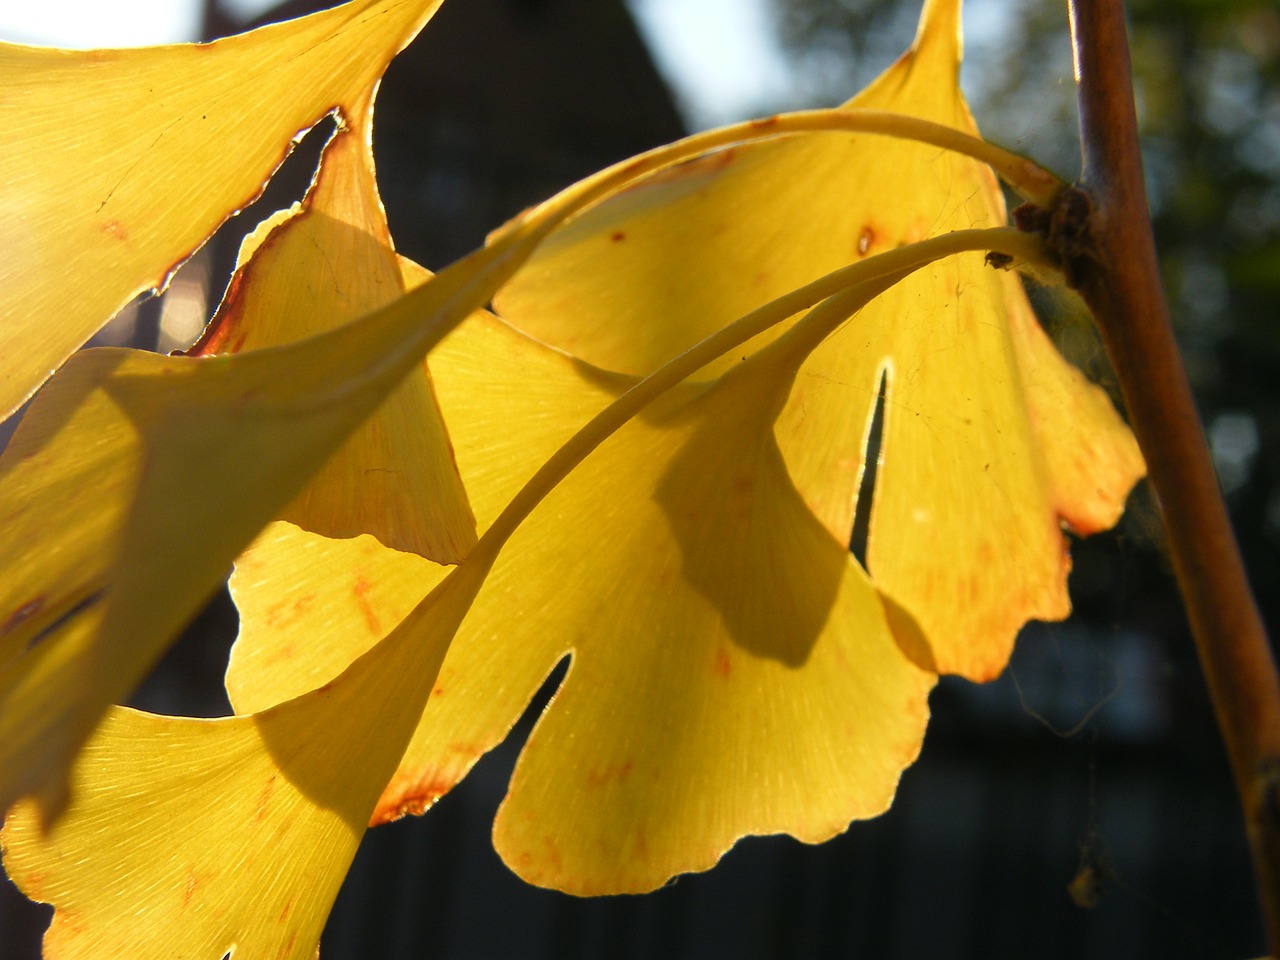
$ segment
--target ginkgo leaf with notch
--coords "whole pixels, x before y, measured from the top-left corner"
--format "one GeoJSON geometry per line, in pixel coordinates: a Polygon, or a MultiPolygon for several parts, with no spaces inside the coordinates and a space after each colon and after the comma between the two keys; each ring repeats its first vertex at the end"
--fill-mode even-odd
{"type": "MultiPolygon", "coordinates": [[[[37,790],[56,808],[64,766],[109,702],[122,696],[218,580],[240,546],[294,495],[323,461],[414,367],[446,329],[484,302],[558,222],[634,178],[696,152],[708,137],[695,137],[602,171],[506,226],[501,240],[456,264],[423,286],[350,326],[296,344],[230,356],[166,359],[116,352],[89,354],[72,362],[38,399],[0,463],[0,505],[5,511],[6,573],[0,603],[0,805],[37,790]]],[[[366,99],[344,109],[354,135],[368,138],[366,99]]],[[[379,219],[366,244],[380,246],[386,238],[379,219]]],[[[264,229],[254,241],[272,252],[275,234],[264,229]]],[[[359,248],[357,223],[347,250],[359,248]]]]}
{"type": "MultiPolygon", "coordinates": [[[[650,889],[676,872],[706,867],[740,834],[781,830],[818,840],[888,803],[890,773],[913,756],[929,677],[941,668],[985,679],[1002,667],[1015,631],[1029,617],[1066,613],[1064,520],[1083,532],[1112,523],[1142,466],[1131,437],[1105,396],[1059,358],[1036,323],[1015,278],[991,269],[979,251],[941,262],[893,288],[785,372],[771,366],[782,326],[700,369],[704,385],[683,388],[588,459],[515,535],[449,653],[420,729],[378,811],[382,818],[427,806],[505,733],[558,658],[571,652],[571,670],[522,757],[494,834],[508,864],[527,879],[583,894],[650,889]],[[883,602],[845,551],[872,401],[883,369],[891,375],[885,458],[898,461],[881,479],[871,571],[883,602]],[[915,733],[885,727],[883,712],[920,721],[915,733]]],[[[836,133],[745,145],[661,172],[587,212],[558,232],[497,302],[537,334],[582,359],[540,352],[495,321],[472,320],[437,350],[431,362],[473,506],[482,528],[520,477],[607,396],[743,312],[823,271],[965,225],[1003,223],[1003,208],[988,170],[932,148],[836,133]],[[881,231],[841,230],[830,220],[872,211],[881,231]]],[[[379,636],[438,572],[367,543],[334,544],[281,526],[250,550],[233,588],[244,619],[227,682],[237,709],[257,709],[323,681],[379,636]],[[283,594],[307,601],[283,608],[283,594]]],[[[928,4],[915,48],[856,102],[969,123],[957,89],[957,4],[941,0],[928,4]]]]}
{"type": "MultiPolygon", "coordinates": [[[[559,492],[573,500],[651,487],[657,511],[614,511],[610,521],[658,545],[632,593],[642,619],[618,618],[641,639],[655,623],[669,622],[698,669],[670,674],[679,691],[690,685],[712,695],[713,716],[728,706],[733,722],[708,724],[674,740],[659,729],[600,743],[586,786],[600,790],[603,805],[583,843],[565,845],[579,883],[620,883],[649,886],[663,871],[708,865],[745,826],[775,821],[813,838],[884,805],[902,766],[918,748],[931,676],[913,667],[893,642],[867,579],[794,496],[769,431],[799,360],[813,343],[796,330],[711,387],[673,387],[723,346],[713,343],[626,390],[545,459],[538,450],[572,427],[541,404],[533,412],[535,473],[513,493],[523,458],[507,456],[486,481],[487,505],[510,498],[466,560],[440,581],[419,557],[391,552],[369,537],[335,542],[277,524],[322,546],[289,574],[325,568],[324,586],[334,587],[333,567],[314,563],[326,544],[408,561],[405,591],[432,589],[382,641],[351,658],[329,682],[250,715],[205,722],[115,710],[74,765],[75,798],[65,816],[44,832],[35,805],[19,806],[3,831],[6,865],[26,893],[56,905],[45,949],[58,958],[121,952],[155,958],[173,951],[269,950],[291,958],[309,953],[362,828],[422,713],[423,701],[446,695],[436,677],[445,649],[497,558],[515,556],[514,580],[558,578],[564,570],[528,548],[500,552],[529,519],[533,545],[551,545],[544,526],[563,527],[563,507],[545,499],[559,492]],[[669,759],[674,742],[675,774],[705,770],[709,789],[640,788],[640,804],[626,781],[669,759]],[[652,602],[651,574],[671,570],[673,559],[685,577],[670,606],[652,602]],[[635,864],[620,882],[601,861],[600,844],[635,848],[635,864]],[[763,782],[743,791],[743,764],[763,760],[763,782]],[[194,829],[174,838],[170,815],[196,813],[194,829]],[[682,807],[694,813],[692,843],[680,831],[682,807]],[[647,822],[633,816],[646,798],[656,802],[647,822]],[[762,702],[780,723],[752,714],[762,702]],[[845,725],[834,739],[823,729],[828,721],[845,725]],[[784,688],[759,683],[761,669],[784,688]],[[609,763],[617,749],[637,759],[609,763]],[[731,683],[735,670],[757,675],[731,683]]],[[[547,383],[561,414],[627,386],[627,378],[594,373],[482,315],[460,337],[462,382],[502,357],[547,383]]],[[[843,317],[891,281],[857,282],[813,312],[813,321],[843,317]]],[[[526,869],[533,861],[520,847],[548,848],[565,825],[540,817],[531,839],[517,807],[514,860],[526,869]]],[[[327,630],[298,660],[330,659],[346,638],[340,603],[324,613],[327,630]]],[[[569,774],[550,781],[552,789],[577,791],[581,760],[569,740],[552,745],[551,756],[567,755],[569,774]]],[[[562,608],[570,623],[599,608],[586,576],[562,608]]],[[[506,376],[499,400],[479,404],[481,422],[506,413],[520,381],[506,376]]],[[[587,653],[585,661],[632,660],[632,643],[587,653]]],[[[535,633],[536,647],[553,657],[566,632],[535,633]]],[[[497,684],[499,698],[511,704],[503,673],[474,671],[497,684]]],[[[306,611],[315,597],[295,592],[289,612],[306,611]]],[[[578,531],[593,534],[599,513],[588,508],[578,531]]],[[[360,571],[382,579],[394,563],[360,571]]],[[[562,808],[554,796],[534,801],[547,810],[562,808]]],[[[280,682],[247,697],[280,694],[280,682]]],[[[579,565],[591,565],[590,551],[574,551],[579,565]]],[[[493,625],[492,608],[481,617],[481,630],[493,625]]],[[[675,703],[698,704],[698,696],[677,696],[675,703]]],[[[492,422],[473,436],[492,436],[492,422]]]]}
{"type": "MultiPolygon", "coordinates": [[[[1066,579],[1070,563],[1062,526],[1087,534],[1114,524],[1144,466],[1133,438],[1105,395],[1058,356],[1031,312],[1017,275],[987,269],[979,252],[906,280],[811,355],[776,428],[778,441],[798,490],[834,537],[849,542],[869,428],[882,375],[887,379],[883,438],[867,546],[868,571],[905,620],[920,625],[914,656],[927,668],[988,680],[1002,669],[1018,629],[1030,618],[1059,619],[1069,612],[1066,579]]],[[[641,375],[745,312],[848,262],[949,230],[1005,223],[1005,208],[990,169],[968,158],[909,141],[830,132],[740,145],[664,171],[595,207],[557,231],[496,298],[497,309],[510,323],[605,369],[641,375]]],[[[913,48],[847,106],[900,111],[972,132],[974,126],[958,87],[960,0],[928,0],[913,48]]],[[[739,359],[735,355],[704,371],[712,376],[739,359]]],[[[745,353],[778,334],[763,334],[745,353]]]]}
{"type": "MultiPolygon", "coordinates": [[[[712,383],[677,387],[597,449],[534,510],[504,549],[450,649],[412,744],[376,811],[377,821],[422,810],[460,779],[479,755],[502,739],[557,661],[571,653],[572,667],[525,750],[495,828],[495,842],[511,868],[529,881],[582,894],[648,891],[680,872],[707,869],[744,834],[783,832],[817,842],[888,806],[900,771],[920,748],[933,676],[910,662],[887,620],[877,593],[847,551],[811,514],[791,484],[772,432],[805,347],[783,338],[712,383]]],[[[231,585],[242,619],[226,682],[237,711],[258,710],[323,683],[381,636],[442,573],[421,559],[387,551],[371,539],[330,541],[282,523],[269,529],[239,561],[231,585]]],[[[630,386],[631,378],[590,368],[514,331],[496,319],[474,315],[434,351],[430,361],[477,517],[486,527],[529,475],[591,414],[630,386]]]]}

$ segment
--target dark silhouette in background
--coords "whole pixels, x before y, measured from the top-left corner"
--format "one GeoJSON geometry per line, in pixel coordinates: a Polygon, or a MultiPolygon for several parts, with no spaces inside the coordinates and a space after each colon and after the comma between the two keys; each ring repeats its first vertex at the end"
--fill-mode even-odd
{"type": "MultiPolygon", "coordinates": [[[[1073,617],[1064,624],[1028,626],[1002,679],[983,687],[945,678],[931,700],[934,714],[921,759],[905,773],[894,809],[817,848],[778,838],[744,840],[709,874],[684,877],[650,896],[582,900],[524,885],[503,867],[488,842],[489,824],[533,715],[428,815],[379,828],[368,834],[321,944],[325,960],[436,958],[1155,958],[1244,958],[1264,952],[1239,813],[1146,489],[1116,532],[1074,544],[1073,617]]],[[[1264,613],[1274,627],[1280,595],[1280,337],[1273,310],[1280,287],[1280,149],[1280,95],[1280,15],[1271,3],[1142,0],[1134,5],[1140,84],[1150,141],[1155,219],[1192,372],[1264,613]]],[[[451,0],[386,77],[379,98],[374,148],[392,232],[401,251],[435,269],[471,248],[504,219],[602,165],[682,135],[682,122],[621,0],[451,0]]],[[[1076,163],[1064,4],[1047,0],[1008,12],[1023,24],[1000,61],[982,65],[975,112],[987,133],[1070,172],[1076,163]]],[[[828,66],[809,73],[809,96],[823,104],[841,101],[905,47],[919,10],[904,0],[773,0],[795,56],[828,66]]],[[[228,710],[219,682],[236,617],[225,594],[207,609],[134,700],[152,710],[212,715],[228,710]]],[[[210,244],[211,276],[226,275],[241,234],[262,216],[302,195],[324,136],[310,134],[263,198],[210,244]]],[[[47,914],[6,885],[0,898],[0,960],[34,958],[47,914]]],[[[1070,298],[1040,294],[1052,328],[1067,354],[1105,382],[1105,361],[1070,298]]],[[[210,37],[242,29],[211,6],[205,24],[210,37]]],[[[275,20],[329,5],[295,0],[271,13],[275,20]]],[[[135,335],[155,338],[144,304],[135,335]]]]}

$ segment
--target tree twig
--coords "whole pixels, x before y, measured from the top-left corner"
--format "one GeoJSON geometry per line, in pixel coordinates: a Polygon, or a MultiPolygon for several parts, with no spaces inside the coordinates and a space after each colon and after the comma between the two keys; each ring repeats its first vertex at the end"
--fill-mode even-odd
{"type": "Polygon", "coordinates": [[[1066,273],[1091,309],[1116,373],[1163,514],[1172,560],[1241,801],[1272,955],[1280,958],[1280,686],[1268,638],[1249,586],[1175,340],[1157,266],[1138,143],[1123,0],[1067,0],[1071,16],[1084,163],[1080,189],[1046,219],[1056,223],[1066,273]]]}

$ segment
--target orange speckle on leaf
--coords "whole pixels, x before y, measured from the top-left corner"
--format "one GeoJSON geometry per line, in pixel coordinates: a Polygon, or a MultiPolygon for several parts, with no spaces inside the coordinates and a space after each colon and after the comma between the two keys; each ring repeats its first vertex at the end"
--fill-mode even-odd
{"type": "Polygon", "coordinates": [[[586,774],[586,784],[591,787],[600,787],[612,782],[622,783],[628,778],[634,766],[633,761],[626,761],[622,763],[606,765],[588,770],[586,774]]]}
{"type": "Polygon", "coordinates": [[[43,895],[42,891],[48,875],[43,872],[35,872],[26,875],[22,882],[22,892],[30,899],[39,902],[48,902],[43,895]]]}
{"type": "Polygon", "coordinates": [[[372,585],[364,576],[357,576],[353,588],[353,594],[364,618],[370,633],[376,636],[380,636],[382,632],[379,618],[376,611],[367,596],[372,585]]]}
{"type": "Polygon", "coordinates": [[[278,916],[277,923],[284,923],[290,912],[296,900],[296,894],[285,903],[278,916]]]}
{"type": "Polygon", "coordinates": [[[255,814],[255,822],[261,822],[267,815],[269,802],[274,790],[274,786],[276,778],[273,774],[268,780],[260,793],[257,804],[255,814]]]}
{"type": "Polygon", "coordinates": [[[109,235],[121,240],[127,239],[127,232],[118,220],[112,219],[103,224],[102,230],[109,235]]]}
{"type": "Polygon", "coordinates": [[[184,889],[182,902],[184,908],[189,905],[199,881],[199,879],[194,869],[189,869],[184,889]]]}
{"type": "Polygon", "coordinates": [[[297,658],[298,654],[297,645],[291,641],[283,644],[278,648],[271,651],[261,659],[264,665],[277,665],[290,663],[297,658]]]}
{"type": "Polygon", "coordinates": [[[544,846],[546,850],[546,859],[557,876],[563,875],[563,860],[559,846],[554,837],[548,835],[544,839],[544,846]]]}
{"type": "Polygon", "coordinates": [[[780,120],[776,114],[771,116],[755,119],[751,121],[751,126],[756,129],[765,129],[776,126],[780,120]]]}
{"type": "Polygon", "coordinates": [[[714,672],[721,677],[728,678],[732,671],[732,664],[728,652],[722,647],[718,647],[715,652],[715,657],[713,667],[714,672]]]}

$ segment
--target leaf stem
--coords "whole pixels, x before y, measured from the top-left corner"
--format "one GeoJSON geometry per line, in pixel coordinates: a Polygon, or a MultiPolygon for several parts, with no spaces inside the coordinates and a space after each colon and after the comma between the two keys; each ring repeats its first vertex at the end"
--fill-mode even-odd
{"type": "Polygon", "coordinates": [[[1115,370],[1162,511],[1174,567],[1243,808],[1272,954],[1280,957],[1280,686],[1267,634],[1251,592],[1173,334],[1156,259],[1143,180],[1122,0],[1068,0],[1072,26],[1084,159],[1081,186],[1092,208],[1087,214],[1088,243],[1066,268],[1093,314],[1115,370]]]}
{"type": "Polygon", "coordinates": [[[840,108],[785,113],[702,132],[632,157],[578,182],[496,232],[494,237],[543,217],[565,217],[564,207],[572,206],[575,213],[651,173],[720,148],[783,136],[811,133],[864,133],[920,142],[970,157],[987,164],[1026,200],[1046,208],[1052,205],[1067,186],[1062,180],[1029,159],[954,128],[915,117],[885,111],[850,108],[840,108]]]}
{"type": "MultiPolygon", "coordinates": [[[[396,383],[406,368],[430,350],[473,310],[479,307],[518,270],[547,235],[565,221],[638,180],[667,167],[723,147],[784,136],[818,133],[865,133],[916,141],[971,157],[990,166],[1031,203],[1048,208],[1068,189],[1062,181],[1027,158],[945,125],[885,111],[854,109],[829,109],[782,114],[699,133],[620,162],[578,182],[497,229],[485,245],[441,271],[431,281],[378,312],[352,323],[375,322],[375,316],[387,320],[417,311],[432,318],[358,378],[313,399],[317,405],[341,401],[341,391],[352,392],[373,377],[390,374],[396,383]]],[[[315,338],[344,336],[336,330],[315,338]]]]}
{"type": "MultiPolygon", "coordinates": [[[[884,111],[856,109],[828,109],[781,114],[700,133],[651,150],[614,165],[576,183],[494,231],[486,245],[441,271],[433,280],[375,314],[352,323],[376,322],[374,316],[388,320],[409,312],[425,312],[432,318],[358,378],[313,399],[316,404],[339,402],[341,392],[357,390],[367,380],[390,373],[393,381],[460,323],[470,311],[477,308],[519,269],[545,237],[563,222],[632,183],[659,170],[719,148],[776,137],[812,133],[866,133],[916,141],[972,157],[991,166],[1008,184],[1038,207],[1051,207],[1068,188],[1061,180],[1028,159],[953,128],[917,118],[884,111]]],[[[332,330],[327,336],[344,336],[332,330]]]]}
{"type": "Polygon", "coordinates": [[[720,356],[762,332],[817,304],[787,335],[810,350],[842,322],[904,276],[941,258],[968,251],[991,251],[1021,260],[1048,262],[1040,239],[1008,227],[955,231],[881,253],[828,274],[754,310],[702,340],[632,386],[570,437],[528,480],[484,534],[463,563],[490,564],[517,527],[565,476],[646,405],[720,356]]]}

